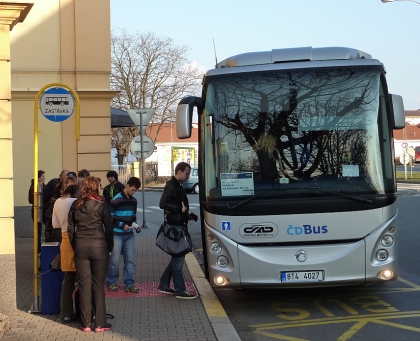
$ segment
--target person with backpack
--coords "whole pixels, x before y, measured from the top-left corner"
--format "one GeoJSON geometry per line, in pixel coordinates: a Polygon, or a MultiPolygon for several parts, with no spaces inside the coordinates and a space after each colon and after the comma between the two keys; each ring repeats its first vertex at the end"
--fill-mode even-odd
{"type": "MultiPolygon", "coordinates": [[[[38,237],[37,252],[39,256],[41,252],[42,224],[46,222],[44,212],[45,206],[45,198],[44,194],[45,190],[45,183],[44,185],[45,177],[45,171],[41,170],[38,170],[38,180],[36,185],[37,187],[37,192],[39,193],[38,208],[38,237]]],[[[28,201],[32,206],[31,211],[31,215],[33,221],[34,219],[34,200],[35,186],[34,179],[31,179],[31,184],[28,193],[28,201]]]]}
{"type": "Polygon", "coordinates": [[[106,174],[108,182],[109,180],[109,185],[105,186],[103,190],[103,195],[105,199],[105,200],[110,206],[111,199],[124,190],[125,186],[120,182],[118,180],[118,175],[116,171],[111,170],[106,174]]]}

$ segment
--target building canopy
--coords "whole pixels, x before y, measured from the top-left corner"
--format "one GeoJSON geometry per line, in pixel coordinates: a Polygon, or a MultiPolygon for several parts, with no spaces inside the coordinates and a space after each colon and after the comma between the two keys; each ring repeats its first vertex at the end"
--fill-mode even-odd
{"type": "Polygon", "coordinates": [[[114,108],[111,107],[111,126],[112,128],[117,127],[134,127],[135,125],[134,123],[127,112],[125,111],[114,108]]]}

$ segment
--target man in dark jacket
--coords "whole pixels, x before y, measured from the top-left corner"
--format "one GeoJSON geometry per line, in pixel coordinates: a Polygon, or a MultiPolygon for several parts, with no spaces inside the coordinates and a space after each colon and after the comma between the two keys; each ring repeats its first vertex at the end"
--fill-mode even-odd
{"type": "Polygon", "coordinates": [[[58,183],[63,181],[65,179],[69,172],[70,171],[65,169],[60,173],[59,178],[54,178],[49,181],[46,186],[44,190],[44,200],[49,203],[50,201],[53,197],[55,193],[56,187],[58,183]]]}
{"type": "Polygon", "coordinates": [[[106,176],[110,184],[106,186],[103,191],[103,195],[105,199],[109,206],[111,199],[124,190],[125,186],[120,182],[118,180],[118,175],[116,171],[109,171],[106,176]]]}
{"type": "MultiPolygon", "coordinates": [[[[160,208],[164,210],[167,223],[170,227],[175,227],[180,235],[187,225],[188,220],[194,220],[194,215],[189,214],[189,205],[187,196],[182,186],[183,182],[189,179],[191,170],[191,166],[185,162],[179,162],[175,168],[175,174],[166,184],[160,200],[160,208]]],[[[162,293],[173,295],[181,299],[194,299],[196,296],[186,291],[185,281],[182,272],[183,265],[185,260],[185,255],[177,257],[172,256],[171,260],[161,276],[158,291],[162,293]],[[171,276],[174,284],[174,291],[170,286],[171,276]]]]}

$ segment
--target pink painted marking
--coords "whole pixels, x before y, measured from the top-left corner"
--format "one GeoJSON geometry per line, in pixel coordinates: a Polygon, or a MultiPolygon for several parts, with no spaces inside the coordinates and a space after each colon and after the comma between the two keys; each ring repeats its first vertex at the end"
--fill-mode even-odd
{"type": "MultiPolygon", "coordinates": [[[[134,283],[140,290],[139,292],[135,293],[129,292],[125,292],[123,288],[123,283],[116,283],[120,290],[116,291],[111,291],[106,288],[105,293],[107,298],[120,298],[141,297],[164,296],[171,296],[158,292],[158,288],[159,282],[152,282],[150,283],[134,283]]],[[[196,288],[193,282],[186,282],[187,291],[193,294],[197,295],[198,293],[196,288]]]]}

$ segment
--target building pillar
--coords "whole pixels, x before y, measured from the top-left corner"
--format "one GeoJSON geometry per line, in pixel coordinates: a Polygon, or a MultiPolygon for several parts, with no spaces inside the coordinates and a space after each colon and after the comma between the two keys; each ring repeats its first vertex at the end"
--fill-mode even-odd
{"type": "Polygon", "coordinates": [[[0,313],[11,316],[16,312],[16,279],[15,256],[14,210],[13,183],[13,164],[12,139],[11,85],[10,50],[10,32],[16,24],[23,21],[32,7],[32,4],[26,3],[16,3],[15,2],[0,2],[0,152],[2,165],[0,168],[0,191],[1,195],[0,208],[0,281],[1,285],[0,296],[0,313]]]}

